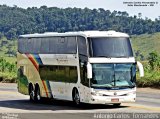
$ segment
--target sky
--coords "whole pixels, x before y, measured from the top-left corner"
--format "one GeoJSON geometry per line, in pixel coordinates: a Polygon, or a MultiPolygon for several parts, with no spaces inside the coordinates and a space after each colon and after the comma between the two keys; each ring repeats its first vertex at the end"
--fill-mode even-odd
{"type": "Polygon", "coordinates": [[[98,8],[102,8],[106,10],[115,11],[113,10],[120,11],[126,11],[130,16],[137,15],[138,17],[138,13],[142,13],[142,18],[148,17],[149,18],[153,20],[156,18],[159,18],[160,14],[160,0],[0,0],[0,5],[2,5],[4,4],[8,6],[13,6],[15,5],[22,8],[35,7],[39,7],[45,5],[48,7],[55,7],[64,8],[71,7],[71,8],[75,7],[80,8],[84,8],[86,7],[91,9],[98,8]],[[126,2],[131,2],[130,5],[145,5],[146,4],[148,6],[128,6],[129,4],[126,2]],[[152,5],[147,2],[149,2],[153,2],[154,6],[149,6],[152,5]],[[141,3],[143,2],[145,2],[146,3],[141,3]],[[138,3],[139,1],[140,3],[138,3]]]}

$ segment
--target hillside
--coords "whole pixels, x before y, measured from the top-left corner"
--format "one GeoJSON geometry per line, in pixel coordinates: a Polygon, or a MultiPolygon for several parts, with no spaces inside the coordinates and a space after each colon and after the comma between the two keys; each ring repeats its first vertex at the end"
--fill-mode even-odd
{"type": "Polygon", "coordinates": [[[41,6],[40,8],[34,7],[25,9],[17,7],[18,6],[11,7],[4,5],[0,5],[0,37],[4,36],[11,40],[17,38],[18,36],[19,35],[31,33],[55,32],[77,31],[92,30],[109,30],[111,29],[116,31],[125,32],[129,34],[136,35],[148,33],[151,33],[160,32],[160,20],[157,15],[155,22],[148,18],[142,19],[140,14],[132,16],[125,11],[113,11],[102,9],[104,8],[95,9],[83,8],[85,9],[77,8],[66,8],[62,9],[62,8],[53,7],[41,6]]]}
{"type": "Polygon", "coordinates": [[[0,56],[1,56],[15,57],[16,56],[17,48],[17,40],[16,39],[14,40],[8,40],[4,37],[0,39],[0,56]]]}
{"type": "Polygon", "coordinates": [[[148,57],[149,53],[154,52],[152,51],[156,51],[159,55],[160,53],[160,32],[152,34],[133,35],[131,39],[132,40],[132,44],[135,54],[136,57],[141,60],[146,60],[148,57]]]}

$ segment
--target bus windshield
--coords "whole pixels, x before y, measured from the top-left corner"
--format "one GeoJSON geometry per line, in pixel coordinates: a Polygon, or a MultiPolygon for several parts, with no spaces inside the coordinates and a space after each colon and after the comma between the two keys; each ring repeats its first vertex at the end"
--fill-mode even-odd
{"type": "Polygon", "coordinates": [[[92,64],[93,72],[93,78],[91,80],[91,87],[100,88],[110,88],[108,89],[115,88],[131,88],[135,87],[136,73],[136,66],[134,62],[134,64],[130,63],[125,63],[127,64],[92,64]]]}
{"type": "Polygon", "coordinates": [[[133,54],[129,38],[121,37],[101,37],[97,38],[88,38],[89,44],[89,49],[90,57],[117,57],[115,58],[120,57],[133,57],[133,54]]]}

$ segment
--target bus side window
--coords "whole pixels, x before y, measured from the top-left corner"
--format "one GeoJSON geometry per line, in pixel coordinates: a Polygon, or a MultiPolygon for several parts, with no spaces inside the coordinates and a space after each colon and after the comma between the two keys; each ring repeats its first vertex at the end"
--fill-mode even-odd
{"type": "Polygon", "coordinates": [[[77,83],[78,79],[77,68],[76,66],[72,66],[71,68],[70,66],[70,78],[71,76],[70,81],[72,83],[77,83]]]}
{"type": "Polygon", "coordinates": [[[87,78],[87,70],[86,63],[80,63],[81,67],[80,65],[80,73],[81,83],[86,86],[89,86],[89,80],[87,78]]]}
{"type": "Polygon", "coordinates": [[[78,47],[79,55],[87,56],[87,50],[86,39],[83,37],[78,36],[80,37],[77,38],[78,42],[78,47]]]}

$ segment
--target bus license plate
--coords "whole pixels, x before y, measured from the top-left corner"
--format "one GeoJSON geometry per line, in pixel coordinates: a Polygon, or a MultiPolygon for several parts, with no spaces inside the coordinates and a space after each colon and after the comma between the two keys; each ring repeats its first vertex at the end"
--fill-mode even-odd
{"type": "Polygon", "coordinates": [[[113,98],[115,99],[111,99],[111,102],[119,102],[119,99],[117,98],[113,98]]]}

